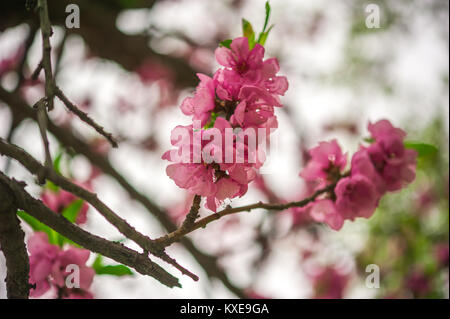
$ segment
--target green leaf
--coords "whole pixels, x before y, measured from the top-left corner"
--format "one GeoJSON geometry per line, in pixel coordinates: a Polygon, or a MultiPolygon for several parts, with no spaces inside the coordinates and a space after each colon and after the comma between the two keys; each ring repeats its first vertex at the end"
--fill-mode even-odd
{"type": "Polygon", "coordinates": [[[265,32],[268,24],[271,12],[271,8],[269,2],[270,1],[266,1],[265,6],[265,20],[262,32],[263,33],[265,32]]]}
{"type": "Polygon", "coordinates": [[[23,211],[18,211],[16,214],[36,232],[43,232],[47,234],[48,238],[50,244],[57,245],[61,247],[65,244],[69,244],[77,247],[81,247],[69,239],[63,236],[48,226],[42,223],[38,220],[32,216],[23,211]]]}
{"type": "Polygon", "coordinates": [[[61,168],[60,170],[61,163],[63,152],[64,151],[60,150],[55,158],[54,157],[53,164],[54,170],[59,174],[61,174],[61,168]]]}
{"type": "Polygon", "coordinates": [[[72,242],[55,231],[46,225],[42,223],[32,216],[23,211],[18,211],[17,214],[21,219],[25,222],[36,232],[43,232],[47,234],[50,245],[51,244],[57,245],[61,247],[66,243],[72,243],[72,242]]]}
{"type": "Polygon", "coordinates": [[[108,275],[119,276],[134,275],[134,273],[127,267],[123,265],[103,265],[103,258],[101,255],[97,255],[97,256],[92,266],[97,275],[108,275]]]}
{"type": "Polygon", "coordinates": [[[101,275],[107,275],[120,276],[133,275],[133,272],[127,267],[123,265],[106,265],[108,266],[103,266],[103,267],[96,270],[96,274],[101,275]]]}
{"type": "Polygon", "coordinates": [[[208,129],[214,127],[215,122],[218,115],[217,113],[213,112],[211,114],[211,119],[204,127],[204,129],[208,129]]]}
{"type": "Polygon", "coordinates": [[[83,204],[83,200],[81,199],[77,199],[67,206],[64,209],[62,213],[63,216],[71,222],[74,223],[76,220],[81,210],[83,204]]]}
{"type": "Polygon", "coordinates": [[[242,27],[244,38],[245,36],[248,40],[249,44],[249,48],[251,49],[254,47],[255,41],[255,34],[252,26],[250,22],[245,19],[242,19],[242,27]]]}
{"type": "Polygon", "coordinates": [[[50,228],[49,238],[49,243],[56,245],[60,247],[64,247],[63,246],[66,242],[65,238],[57,232],[50,228]]]}
{"type": "Polygon", "coordinates": [[[224,40],[219,43],[219,47],[225,47],[229,49],[230,49],[230,44],[231,46],[232,39],[228,39],[224,40]]]}
{"type": "Polygon", "coordinates": [[[271,25],[267,31],[265,32],[260,33],[260,35],[258,39],[258,43],[262,45],[263,47],[265,43],[270,32],[274,26],[275,25],[271,25]]]}
{"type": "Polygon", "coordinates": [[[20,209],[17,213],[18,216],[25,222],[36,232],[44,232],[48,234],[46,235],[50,235],[50,231],[51,229],[46,225],[42,223],[33,217],[29,215],[25,212],[21,210],[20,209]]]}
{"type": "Polygon", "coordinates": [[[55,193],[59,191],[59,187],[52,182],[48,180],[47,181],[45,187],[55,193]]]}
{"type": "Polygon", "coordinates": [[[428,156],[433,155],[438,152],[438,148],[437,147],[433,145],[420,142],[410,141],[405,141],[404,144],[405,148],[410,149],[416,150],[419,158],[428,156]]]}
{"type": "Polygon", "coordinates": [[[102,255],[97,255],[96,260],[95,258],[93,265],[92,263],[92,268],[95,270],[100,268],[103,267],[102,262],[103,258],[102,255]]]}
{"type": "Polygon", "coordinates": [[[271,25],[267,30],[267,28],[269,21],[271,12],[271,8],[269,2],[270,1],[266,1],[265,6],[265,18],[264,25],[262,30],[259,34],[258,39],[256,42],[262,45],[264,45],[270,32],[274,25],[271,25]]]}
{"type": "Polygon", "coordinates": [[[368,143],[371,144],[376,141],[371,137],[366,137],[362,139],[364,140],[363,141],[368,143]]]}

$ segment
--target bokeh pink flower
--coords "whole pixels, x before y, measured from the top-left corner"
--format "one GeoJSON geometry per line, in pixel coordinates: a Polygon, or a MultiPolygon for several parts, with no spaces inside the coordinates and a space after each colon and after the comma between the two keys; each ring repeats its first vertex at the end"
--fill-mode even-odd
{"type": "Polygon", "coordinates": [[[63,249],[55,245],[49,243],[47,234],[42,232],[37,232],[32,235],[28,242],[28,248],[30,255],[30,284],[35,285],[35,289],[31,289],[30,294],[31,297],[39,297],[52,289],[59,298],[92,298],[92,293],[88,291],[92,283],[95,272],[92,268],[85,265],[90,255],[90,251],[71,246],[66,249],[63,249]],[[79,288],[68,288],[65,283],[67,276],[71,274],[68,270],[68,265],[73,265],[79,268],[79,288]]]}

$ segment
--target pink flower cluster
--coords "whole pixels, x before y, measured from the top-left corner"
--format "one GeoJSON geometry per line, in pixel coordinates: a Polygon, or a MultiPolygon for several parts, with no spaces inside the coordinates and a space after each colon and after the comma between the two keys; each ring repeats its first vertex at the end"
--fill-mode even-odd
{"type": "Polygon", "coordinates": [[[339,230],[346,219],[353,220],[357,217],[370,218],[378,205],[380,199],[386,192],[399,190],[414,180],[417,154],[414,150],[404,148],[404,139],[406,134],[403,130],[396,128],[387,120],[381,120],[373,124],[369,123],[368,128],[373,141],[369,146],[363,146],[352,156],[350,172],[347,174],[343,173],[347,163],[347,157],[342,152],[336,141],[322,142],[316,147],[309,151],[311,158],[306,167],[300,174],[307,182],[317,182],[316,190],[325,186],[337,183],[332,194],[324,198],[317,200],[311,204],[307,208],[311,216],[315,221],[327,223],[332,229],[339,230]]]}
{"type": "Polygon", "coordinates": [[[64,250],[57,246],[49,243],[47,234],[40,232],[35,232],[28,242],[28,248],[30,255],[30,283],[37,286],[30,290],[31,297],[39,297],[52,289],[58,298],[71,299],[93,299],[92,293],[88,290],[92,283],[95,273],[93,269],[85,265],[91,252],[88,250],[72,247],[64,250]],[[74,265],[78,266],[79,272],[79,288],[68,288],[66,284],[66,277],[72,273],[66,271],[68,265],[74,265]]]}
{"type": "Polygon", "coordinates": [[[192,193],[206,197],[206,207],[215,212],[225,199],[244,195],[247,191],[248,185],[255,177],[257,171],[264,162],[265,156],[262,151],[250,146],[244,135],[257,130],[269,133],[278,126],[274,109],[282,106],[279,96],[284,94],[288,87],[287,77],[276,75],[280,69],[276,58],[264,59],[264,47],[257,43],[251,50],[246,36],[232,40],[230,48],[220,47],[215,50],[216,61],[223,67],[216,71],[212,78],[202,74],[198,74],[200,82],[193,97],[188,97],[181,103],[181,109],[184,114],[192,117],[194,124],[187,126],[177,126],[172,132],[171,144],[179,148],[165,153],[162,158],[175,163],[167,166],[166,173],[179,187],[187,189],[192,193]],[[212,157],[210,161],[204,158],[196,159],[195,149],[207,150],[212,157]],[[219,141],[203,141],[203,137],[210,134],[213,128],[220,134],[219,141]],[[190,130],[185,139],[179,139],[176,131],[181,129],[190,130]],[[180,157],[181,150],[186,147],[190,150],[180,157]],[[232,155],[231,161],[225,158],[227,153],[232,155]],[[232,131],[236,128],[240,129],[239,134],[232,131]],[[233,143],[225,143],[230,138],[233,143]]]}

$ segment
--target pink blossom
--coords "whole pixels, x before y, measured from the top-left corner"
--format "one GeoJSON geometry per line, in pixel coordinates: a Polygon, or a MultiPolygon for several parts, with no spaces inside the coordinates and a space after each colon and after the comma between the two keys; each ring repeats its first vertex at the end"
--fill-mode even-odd
{"type": "Polygon", "coordinates": [[[263,61],[264,53],[264,48],[257,43],[253,49],[249,50],[248,39],[244,37],[234,39],[230,45],[230,49],[223,47],[216,49],[216,58],[219,63],[227,68],[219,69],[214,76],[214,81],[216,85],[216,93],[218,98],[223,101],[231,101],[235,103],[235,108],[231,117],[231,124],[234,126],[239,125],[240,127],[259,126],[263,124],[275,116],[273,106],[282,106],[278,95],[283,95],[288,88],[288,83],[286,77],[276,75],[279,70],[278,59],[272,58],[263,61]]]}
{"type": "Polygon", "coordinates": [[[262,73],[262,77],[264,80],[264,86],[270,93],[280,95],[284,95],[288,88],[288,82],[286,76],[276,76],[280,69],[278,61],[276,58],[269,58],[263,62],[263,66],[261,71],[262,73]]]}
{"type": "Polygon", "coordinates": [[[354,220],[357,217],[363,217],[367,218],[371,217],[377,206],[380,198],[380,196],[376,189],[375,185],[366,177],[362,175],[354,175],[341,179],[337,184],[335,189],[336,201],[336,208],[341,215],[346,219],[354,220]]]}
{"type": "Polygon", "coordinates": [[[0,60],[0,77],[1,77],[8,72],[15,69],[20,60],[23,55],[25,50],[25,46],[23,44],[18,47],[18,48],[13,54],[12,56],[4,58],[5,59],[0,60]]]}
{"type": "Polygon", "coordinates": [[[194,163],[195,164],[181,163],[169,164],[166,170],[167,175],[180,187],[187,189],[192,193],[205,197],[207,197],[206,207],[215,212],[217,208],[226,198],[231,198],[244,195],[248,188],[247,184],[249,180],[248,174],[245,170],[245,179],[240,179],[240,177],[233,174],[234,171],[228,174],[214,166],[194,163]]]}
{"type": "Polygon", "coordinates": [[[381,176],[385,184],[387,191],[393,191],[398,190],[410,183],[415,179],[415,173],[417,153],[415,150],[405,149],[403,142],[406,134],[403,130],[393,127],[389,121],[385,120],[381,120],[373,124],[370,123],[368,127],[375,141],[366,149],[376,170],[381,176]]]}
{"type": "Polygon", "coordinates": [[[368,129],[371,134],[372,138],[376,141],[397,139],[402,141],[406,137],[406,133],[402,129],[393,127],[389,120],[384,119],[378,121],[375,123],[368,123],[368,129]]]}
{"type": "MultiPolygon", "coordinates": [[[[315,203],[310,203],[305,206],[301,207],[293,207],[287,210],[291,216],[292,220],[292,227],[295,228],[307,226],[315,222],[316,222],[311,216],[311,210],[314,204],[315,203]]],[[[306,181],[305,186],[300,193],[296,197],[286,202],[293,201],[298,201],[310,196],[314,193],[316,184],[306,181]]]]}
{"type": "Polygon", "coordinates": [[[173,72],[168,68],[164,65],[157,61],[149,59],[143,62],[136,70],[136,72],[143,83],[152,83],[158,81],[173,81],[174,77],[173,72]]]}
{"type": "Polygon", "coordinates": [[[313,297],[316,299],[342,299],[344,296],[345,290],[348,284],[350,277],[348,274],[344,274],[340,272],[334,267],[328,266],[316,274],[312,275],[312,279],[313,285],[315,291],[313,297]]]}
{"type": "Polygon", "coordinates": [[[275,117],[274,112],[274,106],[282,106],[279,100],[260,87],[254,86],[245,86],[241,88],[238,99],[242,102],[237,105],[233,115],[231,117],[229,122],[233,125],[247,128],[250,127],[259,127],[266,123],[270,119],[275,117]]]}
{"type": "Polygon", "coordinates": [[[36,285],[36,289],[30,291],[31,297],[40,297],[52,288],[56,289],[61,297],[66,297],[87,296],[91,295],[88,290],[92,283],[95,273],[93,269],[85,265],[90,255],[90,251],[74,247],[63,250],[57,246],[48,243],[48,235],[42,232],[37,232],[28,240],[28,249],[30,253],[30,282],[36,285]],[[67,288],[65,284],[66,277],[71,273],[66,271],[68,265],[75,265],[79,266],[80,284],[79,288],[67,288]]]}
{"type": "Polygon", "coordinates": [[[318,146],[309,150],[310,159],[305,167],[299,175],[308,181],[331,182],[337,180],[345,167],[347,162],[347,155],[342,153],[342,151],[336,140],[334,139],[329,142],[320,142],[318,146]]]}
{"type": "Polygon", "coordinates": [[[162,158],[175,163],[167,166],[166,173],[179,187],[188,189],[191,193],[206,197],[206,207],[214,211],[226,199],[244,195],[247,191],[249,182],[255,177],[255,169],[262,164],[258,162],[250,163],[249,158],[256,155],[244,145],[242,145],[243,155],[237,148],[238,142],[234,141],[233,145],[227,146],[224,140],[229,133],[233,134],[231,130],[231,126],[224,118],[217,118],[214,127],[220,133],[220,137],[219,141],[214,140],[210,141],[202,139],[207,130],[202,129],[198,131],[200,140],[194,138],[193,126],[178,126],[177,129],[186,129],[186,134],[180,139],[176,139],[177,135],[172,131],[172,144],[180,147],[176,150],[168,151],[163,154],[162,158]],[[197,144],[204,152],[208,146],[212,158],[212,162],[206,162],[202,155],[199,162],[195,163],[194,149],[197,144]],[[226,163],[226,152],[230,152],[233,156],[233,159],[241,158],[243,162],[239,163],[234,161],[231,163],[226,163]],[[188,154],[182,154],[183,148],[188,148],[188,154]],[[225,147],[232,147],[226,151],[225,147]],[[230,129],[227,133],[224,129],[230,129]],[[181,155],[177,158],[174,156],[181,155]]]}
{"type": "Polygon", "coordinates": [[[71,247],[65,250],[61,250],[58,255],[58,257],[55,261],[52,268],[52,273],[53,283],[57,286],[61,288],[65,288],[65,278],[71,273],[66,271],[66,267],[69,265],[78,265],[80,273],[80,285],[79,289],[84,290],[88,290],[92,283],[95,272],[92,268],[85,266],[90,254],[89,250],[82,249],[74,247],[71,247]]]}
{"type": "Polygon", "coordinates": [[[58,256],[59,250],[57,246],[49,244],[47,235],[41,232],[37,232],[28,240],[28,249],[30,253],[30,283],[36,284],[36,288],[30,291],[30,295],[33,297],[38,297],[42,295],[50,289],[50,284],[48,278],[51,273],[53,264],[58,256]]]}
{"type": "Polygon", "coordinates": [[[167,210],[169,216],[173,221],[174,223],[178,225],[182,222],[189,211],[192,204],[194,198],[194,194],[187,192],[182,201],[176,202],[168,207],[167,210]]]}
{"type": "MultiPolygon", "coordinates": [[[[276,58],[271,58],[263,61],[265,51],[263,46],[256,44],[253,49],[249,50],[248,40],[245,36],[233,40],[229,49],[225,47],[219,47],[215,52],[216,59],[220,64],[226,68],[221,75],[225,81],[219,81],[219,82],[229,86],[229,83],[240,83],[240,86],[249,85],[257,85],[263,87],[269,92],[275,95],[284,95],[289,86],[286,77],[276,75],[279,71],[279,65],[276,58]]],[[[237,93],[235,89],[231,91],[237,93]]]]}
{"type": "Polygon", "coordinates": [[[335,204],[332,200],[328,199],[324,199],[316,201],[312,206],[310,213],[313,219],[318,222],[323,222],[327,224],[334,230],[338,230],[342,228],[344,222],[344,218],[336,208],[335,204]]]}
{"type": "Polygon", "coordinates": [[[202,127],[209,123],[213,112],[218,116],[227,119],[234,127],[238,126],[243,128],[252,127],[262,127],[275,128],[277,124],[274,110],[275,106],[282,106],[278,96],[284,94],[288,87],[287,78],[275,75],[279,70],[278,62],[274,58],[263,61],[264,53],[264,48],[258,44],[250,51],[247,38],[243,37],[232,40],[231,49],[221,47],[216,50],[216,57],[219,63],[227,68],[218,69],[212,78],[202,74],[198,74],[200,82],[196,89],[194,96],[185,98],[181,105],[181,110],[185,115],[192,116],[193,120],[199,120],[202,127]]]}
{"type": "Polygon", "coordinates": [[[415,172],[417,152],[409,149],[405,149],[403,141],[406,135],[404,131],[398,128],[393,127],[389,121],[385,120],[381,120],[373,124],[369,123],[368,127],[374,141],[369,147],[362,147],[359,151],[355,153],[352,159],[351,167],[352,175],[357,174],[364,175],[374,183],[379,193],[383,194],[387,191],[395,191],[405,186],[413,181],[415,177],[415,172]]]}
{"type": "Polygon", "coordinates": [[[167,175],[180,187],[183,188],[188,189],[192,192],[201,196],[210,196],[216,193],[216,186],[214,182],[214,169],[205,165],[199,164],[195,164],[178,163],[174,164],[167,165],[166,171],[167,175]]]}
{"type": "Polygon", "coordinates": [[[245,79],[238,73],[228,69],[218,69],[215,73],[213,78],[216,85],[216,93],[218,98],[222,100],[234,101],[238,100],[239,93],[242,87],[245,83],[245,79]]]}
{"type": "MultiPolygon", "coordinates": [[[[60,188],[56,191],[47,188],[41,195],[41,199],[45,205],[55,212],[58,213],[62,213],[67,206],[79,199],[71,193],[64,190],[60,188]]],[[[97,177],[101,175],[101,172],[98,167],[92,165],[91,170],[89,177],[86,180],[82,182],[74,180],[73,183],[88,190],[92,190],[93,182],[97,177]]],[[[89,207],[87,202],[83,201],[79,212],[76,221],[77,224],[82,224],[86,223],[87,219],[87,214],[89,207]]]]}
{"type": "Polygon", "coordinates": [[[345,219],[353,220],[357,217],[369,218],[373,213],[378,205],[380,199],[386,192],[399,189],[412,181],[415,176],[415,167],[417,152],[405,149],[403,140],[407,134],[400,129],[393,127],[389,121],[382,120],[368,126],[374,141],[369,147],[362,147],[352,156],[350,176],[343,178],[342,172],[346,165],[346,157],[335,140],[328,142],[323,142],[308,152],[310,158],[306,166],[299,175],[309,182],[319,181],[315,189],[322,188],[326,185],[336,182],[333,196],[323,197],[304,208],[315,221],[327,223],[330,227],[337,230],[341,228],[345,219]]]}
{"type": "Polygon", "coordinates": [[[411,270],[406,280],[406,287],[417,297],[422,297],[427,294],[430,290],[431,288],[431,284],[430,279],[427,275],[422,269],[416,268],[412,270],[411,270]]]}
{"type": "Polygon", "coordinates": [[[303,207],[294,207],[289,209],[288,212],[290,212],[292,223],[292,228],[296,228],[305,227],[310,225],[314,223],[315,221],[311,216],[311,210],[313,206],[313,202],[303,207]]]}
{"type": "Polygon", "coordinates": [[[230,49],[225,47],[221,47],[217,48],[215,52],[216,60],[222,65],[226,67],[230,68],[235,71],[242,75],[247,74],[262,67],[262,62],[264,55],[264,47],[257,43],[253,49],[249,50],[249,45],[247,37],[240,37],[233,40],[230,45],[230,49]]]}
{"type": "Polygon", "coordinates": [[[273,299],[267,296],[260,293],[255,290],[251,289],[249,289],[245,292],[246,294],[246,296],[250,299],[273,299]]]}
{"type": "Polygon", "coordinates": [[[367,149],[362,148],[353,155],[351,161],[351,175],[361,175],[367,177],[375,186],[379,194],[382,195],[386,192],[386,188],[385,183],[383,179],[379,174],[373,164],[367,149]]]}
{"type": "Polygon", "coordinates": [[[166,167],[166,173],[179,187],[188,189],[190,193],[206,197],[206,207],[214,211],[227,199],[244,195],[247,191],[249,182],[253,180],[265,159],[265,155],[260,146],[259,129],[267,133],[266,138],[278,125],[273,107],[282,107],[279,96],[284,94],[288,87],[286,77],[278,76],[279,66],[276,59],[268,59],[264,61],[264,48],[258,44],[250,50],[247,37],[233,39],[229,49],[224,47],[218,48],[215,53],[217,61],[224,67],[217,70],[212,78],[202,74],[198,74],[200,82],[193,97],[188,97],[182,102],[181,109],[184,114],[192,117],[193,121],[199,121],[200,125],[197,129],[197,134],[188,134],[188,138],[179,138],[175,131],[179,129],[193,130],[193,126],[177,126],[172,133],[171,143],[178,148],[164,153],[162,158],[174,162],[166,167]],[[193,139],[194,135],[202,137],[211,134],[211,124],[214,129],[220,130],[220,143],[215,139],[211,142],[193,139]],[[232,145],[227,144],[227,129],[238,128],[243,129],[237,133],[231,133],[232,145]],[[253,147],[244,136],[253,135],[258,144],[253,147]],[[210,161],[198,156],[198,148],[207,154],[212,160],[210,161]],[[231,154],[233,159],[231,162],[225,158],[231,154]]]}
{"type": "Polygon", "coordinates": [[[182,112],[186,115],[192,116],[193,120],[197,120],[201,121],[202,126],[206,125],[210,118],[211,113],[215,106],[215,85],[213,79],[205,75],[201,74],[197,74],[200,80],[200,82],[196,90],[194,97],[188,97],[183,100],[181,107],[182,112]]]}

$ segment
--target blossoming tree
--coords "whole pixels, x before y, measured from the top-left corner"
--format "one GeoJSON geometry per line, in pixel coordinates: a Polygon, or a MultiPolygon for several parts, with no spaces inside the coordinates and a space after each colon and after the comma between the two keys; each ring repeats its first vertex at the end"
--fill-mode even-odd
{"type": "MultiPolygon", "coordinates": [[[[371,218],[378,206],[382,197],[407,187],[415,178],[417,158],[433,146],[409,142],[405,131],[395,126],[387,118],[366,124],[371,137],[362,139],[359,149],[353,154],[344,153],[337,140],[321,141],[307,152],[309,159],[299,174],[307,186],[307,192],[299,200],[289,201],[271,194],[260,172],[268,157],[272,134],[278,127],[277,113],[283,108],[283,96],[289,87],[289,79],[283,73],[276,57],[267,57],[264,46],[273,26],[269,26],[270,4],[266,3],[266,15],[262,31],[256,34],[248,20],[242,20],[243,35],[222,41],[215,50],[215,60],[221,66],[210,76],[198,72],[198,84],[194,93],[181,102],[179,110],[193,122],[188,125],[179,125],[173,129],[170,139],[173,149],[165,151],[161,159],[169,162],[165,173],[179,187],[190,193],[178,216],[178,228],[169,215],[127,182],[102,156],[103,141],[90,146],[48,119],[48,113],[53,110],[55,98],[59,99],[71,113],[93,128],[113,147],[119,147],[118,140],[68,97],[57,85],[52,62],[50,39],[52,31],[46,0],[38,0],[30,9],[38,13],[42,40],[42,59],[28,80],[37,82],[40,72],[44,73],[43,88],[44,95],[31,109],[21,97],[0,88],[1,99],[14,106],[15,117],[30,118],[38,124],[46,159],[41,163],[26,151],[7,140],[0,139],[0,154],[17,161],[36,177],[42,191],[39,199],[33,198],[25,188],[25,184],[0,171],[0,244],[6,258],[8,298],[39,297],[51,292],[54,298],[94,298],[89,286],[97,275],[127,276],[135,272],[152,277],[167,287],[180,287],[179,279],[153,261],[159,259],[196,281],[199,277],[167,253],[166,248],[177,242],[182,242],[200,263],[212,264],[209,275],[219,277],[229,289],[241,297],[258,297],[256,293],[237,289],[217,265],[215,259],[197,250],[188,239],[187,235],[229,215],[261,209],[280,212],[285,211],[295,216],[296,223],[323,223],[338,232],[346,221],[351,222],[358,218],[371,218]],[[167,230],[166,234],[156,238],[138,231],[117,212],[113,210],[93,192],[93,183],[100,174],[111,175],[137,200],[154,213],[167,230]],[[61,152],[54,159],[50,151],[47,131],[57,136],[62,143],[85,155],[93,166],[92,174],[83,182],[64,175],[61,170],[61,152]],[[89,206],[101,215],[127,239],[138,245],[142,251],[131,249],[120,242],[107,240],[84,230],[89,206]],[[232,206],[232,200],[246,195],[249,185],[255,185],[271,199],[243,206],[232,206]],[[26,245],[18,217],[34,230],[26,245]],[[78,285],[70,285],[73,275],[70,265],[76,265],[78,285]],[[116,265],[104,265],[103,256],[115,261],[116,265]],[[209,214],[200,218],[201,203],[209,214]],[[95,255],[93,264],[88,261],[91,255],[95,255]]],[[[316,294],[318,298],[339,298],[348,278],[331,269],[312,276],[315,286],[329,281],[336,282],[336,289],[316,294]]],[[[161,71],[162,77],[170,77],[170,72],[161,71]]],[[[146,72],[141,70],[140,75],[146,79],[146,72]]]]}

